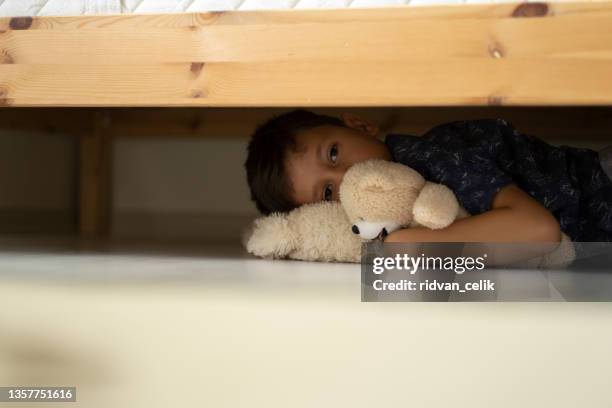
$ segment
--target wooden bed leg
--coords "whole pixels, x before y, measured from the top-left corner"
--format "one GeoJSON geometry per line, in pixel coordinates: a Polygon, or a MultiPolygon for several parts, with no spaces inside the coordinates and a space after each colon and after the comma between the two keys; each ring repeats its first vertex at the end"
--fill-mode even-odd
{"type": "Polygon", "coordinates": [[[80,235],[95,236],[107,235],[110,231],[112,196],[112,136],[108,131],[110,124],[110,114],[106,111],[96,111],[93,117],[93,123],[90,131],[80,136],[79,145],[79,231],[80,235]]]}

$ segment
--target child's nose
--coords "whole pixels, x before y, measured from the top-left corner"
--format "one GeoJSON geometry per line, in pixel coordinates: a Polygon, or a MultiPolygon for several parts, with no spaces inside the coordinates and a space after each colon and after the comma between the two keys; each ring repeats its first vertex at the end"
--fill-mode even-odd
{"type": "Polygon", "coordinates": [[[324,176],[332,180],[338,185],[342,180],[346,171],[346,167],[344,166],[335,166],[333,167],[328,167],[326,172],[325,172],[324,176]]]}
{"type": "Polygon", "coordinates": [[[339,194],[339,189],[341,184],[343,180],[344,174],[346,172],[338,172],[338,174],[336,176],[336,189],[339,194]]]}
{"type": "Polygon", "coordinates": [[[335,169],[337,169],[338,185],[340,185],[347,170],[350,166],[348,165],[344,165],[346,166],[339,166],[335,169]]]}

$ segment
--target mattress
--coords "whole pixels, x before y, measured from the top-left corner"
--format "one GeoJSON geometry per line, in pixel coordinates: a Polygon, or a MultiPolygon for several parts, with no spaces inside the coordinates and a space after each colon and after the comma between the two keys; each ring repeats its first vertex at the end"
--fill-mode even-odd
{"type": "Polygon", "coordinates": [[[532,0],[388,0],[69,0],[0,0],[0,16],[8,17],[17,16],[62,16],[104,14],[161,13],[195,12],[237,10],[262,10],[359,8],[399,6],[458,5],[462,4],[531,2],[532,0]]]}

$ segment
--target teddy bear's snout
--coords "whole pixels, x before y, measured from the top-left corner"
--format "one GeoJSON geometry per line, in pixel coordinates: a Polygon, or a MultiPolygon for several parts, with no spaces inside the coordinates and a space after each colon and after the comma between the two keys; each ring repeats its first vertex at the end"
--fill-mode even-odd
{"type": "Polygon", "coordinates": [[[354,234],[358,234],[362,239],[370,240],[375,239],[385,239],[385,237],[401,227],[401,225],[397,223],[388,221],[379,221],[375,222],[365,221],[358,221],[351,225],[351,229],[354,234]]]}
{"type": "MultiPolygon", "coordinates": [[[[387,228],[383,227],[382,229],[376,229],[372,231],[368,232],[370,233],[364,232],[363,238],[369,239],[376,238],[380,238],[384,239],[388,234],[387,228]],[[371,236],[373,231],[376,231],[375,235],[371,236]]],[[[351,229],[354,234],[359,235],[360,235],[361,230],[360,232],[359,226],[354,224],[351,229]]]]}

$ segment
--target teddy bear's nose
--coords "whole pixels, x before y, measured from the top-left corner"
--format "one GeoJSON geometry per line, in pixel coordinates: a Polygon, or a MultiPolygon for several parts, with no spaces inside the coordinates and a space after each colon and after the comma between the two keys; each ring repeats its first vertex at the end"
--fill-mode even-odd
{"type": "Polygon", "coordinates": [[[352,232],[355,234],[359,234],[359,232],[360,232],[358,227],[357,225],[353,225],[352,228],[352,232]]]}

